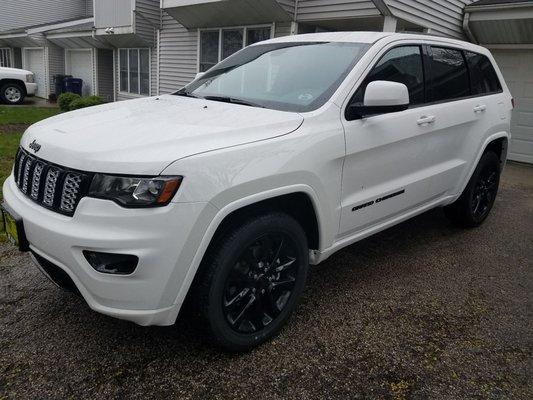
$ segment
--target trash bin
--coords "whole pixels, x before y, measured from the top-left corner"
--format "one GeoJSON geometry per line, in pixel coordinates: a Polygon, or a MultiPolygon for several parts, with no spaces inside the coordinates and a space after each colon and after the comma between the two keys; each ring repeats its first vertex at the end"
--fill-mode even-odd
{"type": "Polygon", "coordinates": [[[83,80],[79,78],[66,77],[64,80],[64,87],[63,85],[64,92],[69,92],[77,94],[81,96],[82,94],[83,80]]]}
{"type": "Polygon", "coordinates": [[[68,78],[73,77],[69,75],[65,75],[57,74],[59,75],[54,75],[53,80],[54,78],[55,94],[57,98],[61,93],[65,92],[64,91],[64,79],[68,77],[68,78]]]}

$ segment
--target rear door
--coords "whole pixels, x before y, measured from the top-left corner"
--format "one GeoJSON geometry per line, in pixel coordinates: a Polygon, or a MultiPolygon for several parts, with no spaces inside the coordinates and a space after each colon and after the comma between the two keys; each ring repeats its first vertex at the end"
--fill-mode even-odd
{"type": "Polygon", "coordinates": [[[433,45],[428,47],[430,83],[428,98],[431,105],[431,114],[436,116],[435,128],[427,150],[429,156],[433,159],[435,172],[429,190],[429,196],[451,195],[456,194],[462,189],[462,185],[471,169],[482,144],[491,129],[499,123],[502,109],[498,104],[500,100],[501,87],[496,77],[497,87],[484,87],[487,83],[484,78],[487,68],[491,68],[495,77],[490,61],[484,56],[456,48],[433,45]]]}

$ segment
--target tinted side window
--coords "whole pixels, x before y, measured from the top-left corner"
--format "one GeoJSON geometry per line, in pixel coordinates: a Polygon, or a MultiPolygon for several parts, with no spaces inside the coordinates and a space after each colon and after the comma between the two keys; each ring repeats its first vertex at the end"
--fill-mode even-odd
{"type": "Polygon", "coordinates": [[[380,80],[391,81],[405,84],[409,90],[410,104],[413,105],[424,103],[424,76],[421,50],[419,46],[405,46],[392,49],[385,54],[367,76],[353,97],[352,103],[363,103],[364,99],[364,93],[368,84],[373,81],[380,80]]]}
{"type": "Polygon", "coordinates": [[[446,48],[432,47],[431,50],[432,55],[431,60],[431,72],[432,76],[431,97],[431,102],[450,100],[466,96],[470,96],[470,84],[468,72],[464,58],[461,51],[446,48]]]}
{"type": "Polygon", "coordinates": [[[497,75],[490,61],[486,56],[470,52],[465,52],[465,54],[470,72],[472,87],[472,94],[475,95],[498,92],[502,90],[501,84],[497,75]]]}

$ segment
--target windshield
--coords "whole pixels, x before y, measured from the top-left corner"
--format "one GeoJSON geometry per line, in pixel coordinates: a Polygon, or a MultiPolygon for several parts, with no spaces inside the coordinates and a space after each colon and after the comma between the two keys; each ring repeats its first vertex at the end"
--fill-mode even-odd
{"type": "Polygon", "coordinates": [[[311,111],[320,107],[328,100],[370,46],[362,43],[304,42],[288,42],[249,46],[218,64],[200,77],[175,94],[229,102],[284,111],[301,112],[311,111]]]}

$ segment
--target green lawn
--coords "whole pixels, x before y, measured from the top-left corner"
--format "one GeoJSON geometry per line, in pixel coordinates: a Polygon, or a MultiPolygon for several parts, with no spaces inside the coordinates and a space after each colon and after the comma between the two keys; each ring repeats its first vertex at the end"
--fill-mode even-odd
{"type": "MultiPolygon", "coordinates": [[[[0,106],[0,202],[3,196],[1,188],[6,178],[10,175],[15,156],[19,143],[21,137],[25,129],[30,125],[41,120],[57,114],[61,111],[55,108],[27,107],[12,107],[0,106]]],[[[0,220],[0,233],[3,229],[3,225],[0,220]]]]}
{"type": "Polygon", "coordinates": [[[32,124],[41,120],[55,115],[60,112],[58,108],[27,107],[0,106],[0,134],[2,131],[2,125],[11,124],[32,124]]]}

